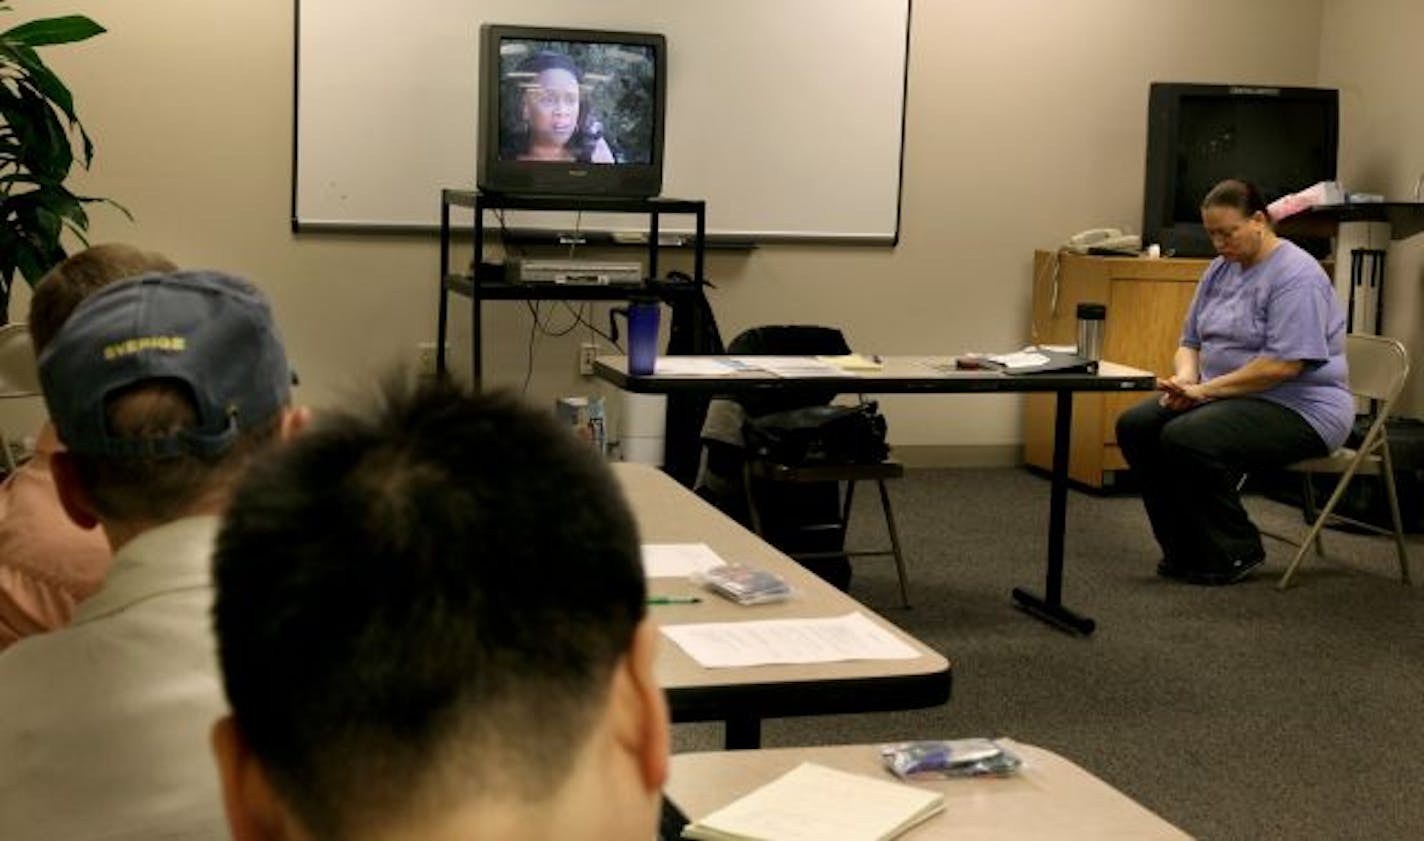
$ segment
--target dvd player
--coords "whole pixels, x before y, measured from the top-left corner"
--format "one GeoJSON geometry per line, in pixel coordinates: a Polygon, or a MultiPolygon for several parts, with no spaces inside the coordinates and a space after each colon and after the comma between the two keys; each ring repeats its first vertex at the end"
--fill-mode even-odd
{"type": "Polygon", "coordinates": [[[575,260],[526,259],[507,261],[506,277],[514,283],[549,283],[579,285],[641,285],[643,281],[643,265],[638,262],[575,260]]]}

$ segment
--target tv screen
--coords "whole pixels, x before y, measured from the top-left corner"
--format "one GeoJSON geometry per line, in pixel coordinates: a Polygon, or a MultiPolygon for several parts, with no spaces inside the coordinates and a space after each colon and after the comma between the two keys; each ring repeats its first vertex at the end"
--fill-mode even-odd
{"type": "Polygon", "coordinates": [[[657,34],[485,25],[481,33],[480,134],[477,184],[489,192],[580,195],[651,196],[661,191],[665,100],[665,40],[657,34]]]}
{"type": "Polygon", "coordinates": [[[1184,256],[1211,256],[1215,252],[1200,223],[1200,203],[1212,186],[1224,178],[1239,177],[1257,184],[1268,202],[1321,181],[1335,180],[1338,142],[1338,91],[1326,89],[1155,83],[1150,88],[1147,166],[1143,230],[1144,243],[1160,243],[1164,252],[1184,256]]]}

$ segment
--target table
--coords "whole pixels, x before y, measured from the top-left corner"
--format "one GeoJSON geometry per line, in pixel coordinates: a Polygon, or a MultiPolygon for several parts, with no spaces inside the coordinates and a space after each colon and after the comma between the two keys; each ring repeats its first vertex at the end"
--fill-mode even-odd
{"type": "Polygon", "coordinates": [[[724,721],[727,748],[755,748],[760,742],[760,723],[763,718],[916,709],[946,703],[951,690],[951,668],[948,659],[826,583],[660,471],[646,464],[614,464],[614,471],[636,517],[642,540],[648,543],[706,543],[725,560],[747,563],[779,574],[798,592],[795,598],[782,603],[745,607],[703,592],[688,579],[660,578],[649,581],[651,594],[704,596],[699,605],[649,605],[650,615],[659,624],[840,616],[858,610],[921,653],[915,659],[716,669],[704,668],[670,640],[661,641],[655,667],[659,682],[666,693],[674,722],[724,721]]]}
{"type": "Polygon", "coordinates": [[[1156,387],[1154,373],[1102,361],[1097,373],[1050,373],[1013,376],[1000,371],[952,370],[952,356],[883,356],[880,370],[857,372],[853,376],[824,378],[785,378],[761,371],[744,371],[714,376],[668,375],[629,375],[623,355],[597,358],[594,374],[626,390],[639,393],[681,393],[694,392],[733,394],[767,390],[805,389],[824,393],[833,389],[841,393],[918,393],[922,394],[1055,392],[1056,402],[1045,591],[1042,597],[1020,587],[1011,593],[1018,607],[1058,628],[1086,636],[1095,630],[1095,620],[1064,607],[1061,596],[1068,479],[1068,463],[1073,393],[1089,391],[1148,391],[1156,387]]]}
{"type": "MultiPolygon", "coordinates": [[[[1024,767],[1013,777],[925,781],[912,784],[945,794],[945,810],[899,837],[909,841],[985,839],[1053,839],[1060,841],[1115,839],[1183,839],[1191,837],[1074,763],[1050,751],[1005,739],[1000,741],[1024,759],[1024,767]]],[[[861,745],[674,755],[665,795],[691,819],[700,819],[807,761],[850,772],[892,779],[880,763],[877,746],[861,745]]]]}

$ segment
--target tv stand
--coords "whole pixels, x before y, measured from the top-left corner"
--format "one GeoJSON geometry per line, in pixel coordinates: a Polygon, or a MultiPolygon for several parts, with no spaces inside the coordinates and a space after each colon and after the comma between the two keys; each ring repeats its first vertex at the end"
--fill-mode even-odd
{"type": "MultiPolygon", "coordinates": [[[[673,309],[673,321],[694,325],[682,342],[693,346],[710,328],[697,305],[704,279],[706,228],[706,201],[659,197],[633,198],[508,194],[443,188],[440,211],[440,277],[436,350],[436,374],[444,377],[448,371],[445,349],[449,320],[449,293],[466,296],[471,300],[471,373],[474,389],[482,385],[482,307],[485,300],[520,301],[549,300],[580,301],[625,301],[637,295],[654,295],[673,309]],[[644,214],[650,219],[647,236],[635,234],[615,241],[647,248],[647,274],[641,286],[512,282],[499,267],[483,261],[486,210],[571,211],[644,214]],[[450,262],[451,231],[450,212],[453,206],[473,209],[472,243],[473,255],[470,273],[452,273],[450,262]],[[693,250],[692,281],[662,280],[658,277],[659,250],[669,245],[689,245],[693,250]],[[669,237],[661,232],[662,215],[692,215],[695,219],[694,234],[669,237]]],[[[689,487],[695,477],[700,448],[697,438],[702,418],[669,402],[666,438],[665,470],[689,487]]],[[[687,354],[699,352],[699,348],[670,343],[669,352],[687,354]]]]}

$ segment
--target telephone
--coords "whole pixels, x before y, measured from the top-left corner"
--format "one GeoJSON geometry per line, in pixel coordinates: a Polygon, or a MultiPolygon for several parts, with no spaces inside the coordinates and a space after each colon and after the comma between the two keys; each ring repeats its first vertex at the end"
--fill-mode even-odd
{"type": "Polygon", "coordinates": [[[1111,253],[1135,255],[1141,251],[1141,236],[1134,234],[1126,234],[1118,228],[1106,227],[1085,230],[1072,236],[1063,244],[1062,249],[1077,253],[1111,253]]]}

